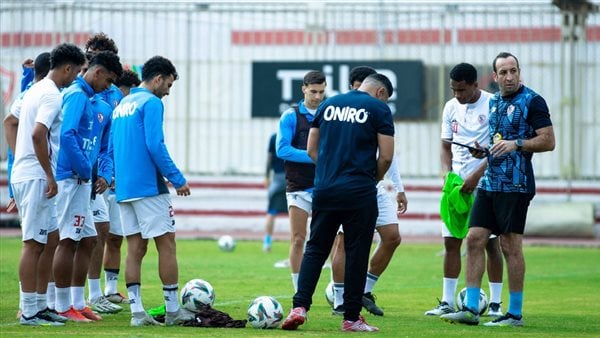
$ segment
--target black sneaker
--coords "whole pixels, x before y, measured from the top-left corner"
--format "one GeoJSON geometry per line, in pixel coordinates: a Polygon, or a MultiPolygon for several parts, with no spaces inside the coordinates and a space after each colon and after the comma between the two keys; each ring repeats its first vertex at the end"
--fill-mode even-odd
{"type": "Polygon", "coordinates": [[[493,302],[489,304],[488,311],[488,316],[496,317],[500,317],[503,315],[501,307],[501,303],[495,303],[493,302]]]}
{"type": "Polygon", "coordinates": [[[383,310],[376,305],[375,302],[375,296],[370,292],[363,294],[362,300],[362,304],[365,309],[370,313],[377,316],[383,316],[384,314],[383,310]]]}
{"type": "Polygon", "coordinates": [[[334,315],[343,316],[345,311],[344,305],[343,304],[336,307],[337,308],[332,309],[332,315],[334,315]]]}
{"type": "Polygon", "coordinates": [[[44,309],[46,310],[40,311],[35,315],[39,318],[43,319],[50,322],[56,322],[65,323],[68,319],[65,317],[58,315],[58,313],[54,310],[52,310],[48,308],[44,309]]]}

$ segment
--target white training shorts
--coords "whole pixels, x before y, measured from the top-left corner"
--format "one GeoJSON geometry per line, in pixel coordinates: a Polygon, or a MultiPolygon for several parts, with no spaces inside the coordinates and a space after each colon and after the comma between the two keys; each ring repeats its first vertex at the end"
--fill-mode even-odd
{"type": "Polygon", "coordinates": [[[397,206],[391,194],[385,188],[384,184],[381,183],[377,185],[377,190],[378,216],[376,222],[376,228],[379,227],[392,224],[398,224],[397,210],[397,206]]]}
{"type": "Polygon", "coordinates": [[[119,208],[116,201],[116,197],[114,193],[110,193],[108,189],[102,195],[96,195],[96,198],[91,201],[92,210],[94,219],[94,223],[109,223],[109,233],[118,236],[123,236],[123,229],[121,224],[119,208]]]}
{"type": "Polygon", "coordinates": [[[124,236],[128,236],[140,233],[142,238],[147,239],[158,237],[170,232],[175,232],[174,210],[172,206],[171,199],[169,194],[161,194],[156,196],[146,197],[128,202],[119,202],[119,207],[124,236]]]}
{"type": "Polygon", "coordinates": [[[286,196],[288,207],[288,211],[291,206],[295,206],[305,211],[310,215],[312,214],[312,192],[302,191],[297,191],[293,192],[286,192],[286,196]]]}
{"type": "Polygon", "coordinates": [[[43,179],[35,179],[12,184],[15,200],[21,220],[22,236],[22,241],[33,240],[42,244],[47,244],[47,233],[57,230],[55,198],[48,199],[45,195],[47,188],[47,181],[43,179]]]}
{"type": "Polygon", "coordinates": [[[99,194],[96,194],[95,198],[91,200],[91,206],[93,217],[94,223],[105,223],[110,222],[107,206],[105,200],[103,196],[99,194]]]}
{"type": "Polygon", "coordinates": [[[57,210],[59,228],[61,240],[69,238],[75,241],[79,241],[83,238],[97,236],[90,204],[91,186],[91,182],[84,182],[75,178],[69,178],[64,180],[58,181],[57,210]]]}
{"type": "Polygon", "coordinates": [[[114,192],[111,192],[107,190],[103,194],[103,196],[108,212],[110,224],[109,233],[118,236],[122,236],[124,234],[120,216],[120,210],[117,202],[116,201],[116,196],[114,192]]]}

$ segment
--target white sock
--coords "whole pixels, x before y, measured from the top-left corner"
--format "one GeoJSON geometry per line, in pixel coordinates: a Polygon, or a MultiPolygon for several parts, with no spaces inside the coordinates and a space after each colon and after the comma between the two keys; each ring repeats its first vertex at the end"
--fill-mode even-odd
{"type": "Polygon", "coordinates": [[[47,295],[45,294],[41,294],[37,293],[36,300],[36,301],[38,312],[46,310],[48,308],[47,303],[47,295]]]}
{"type": "Polygon", "coordinates": [[[299,273],[291,273],[292,283],[293,283],[294,291],[297,292],[298,290],[298,281],[299,273]]]}
{"type": "Polygon", "coordinates": [[[127,286],[128,296],[130,303],[131,312],[134,313],[141,312],[145,312],[142,301],[140,286],[140,284],[134,283],[136,284],[131,284],[127,286]]]}
{"type": "Polygon", "coordinates": [[[95,300],[102,296],[102,292],[100,284],[100,279],[88,279],[89,296],[88,300],[90,301],[95,300]]]}
{"type": "Polygon", "coordinates": [[[458,278],[445,278],[444,276],[443,281],[443,293],[442,300],[443,302],[447,302],[449,306],[454,307],[455,303],[455,297],[457,286],[458,278]]]}
{"type": "Polygon", "coordinates": [[[106,269],[104,270],[105,274],[105,288],[104,293],[105,295],[109,295],[116,294],[117,292],[117,285],[119,273],[119,269],[106,269]]]}
{"type": "Polygon", "coordinates": [[[74,309],[79,311],[84,309],[86,306],[84,292],[84,286],[71,286],[71,294],[72,304],[74,309]]]}
{"type": "Polygon", "coordinates": [[[177,293],[178,295],[178,284],[176,283],[177,284],[163,285],[163,292],[165,301],[166,311],[167,312],[176,312],[179,308],[179,303],[177,293]]]}
{"type": "Polygon", "coordinates": [[[502,282],[498,283],[489,282],[490,296],[490,303],[500,303],[501,301],[501,296],[503,283],[502,282]]]}
{"type": "Polygon", "coordinates": [[[22,292],[22,305],[23,303],[22,314],[23,316],[29,318],[33,317],[38,313],[37,306],[37,297],[35,292],[22,292]]]}
{"type": "Polygon", "coordinates": [[[56,295],[55,310],[60,313],[68,311],[71,306],[71,294],[70,289],[69,287],[63,288],[56,287],[55,289],[56,291],[56,295]]]}
{"type": "Polygon", "coordinates": [[[377,276],[371,273],[367,272],[367,274],[365,286],[364,293],[368,293],[372,291],[375,285],[378,280],[379,276],[377,276]]]}
{"type": "Polygon", "coordinates": [[[23,298],[22,285],[20,280],[19,283],[19,291],[20,295],[19,300],[19,309],[23,310],[23,298]]]}
{"type": "Polygon", "coordinates": [[[334,283],[333,287],[334,291],[334,309],[341,305],[345,304],[344,303],[343,294],[344,296],[344,283],[334,283]]]}
{"type": "Polygon", "coordinates": [[[47,292],[47,305],[49,309],[54,310],[55,308],[56,295],[56,291],[55,282],[50,282],[48,283],[47,292]]]}

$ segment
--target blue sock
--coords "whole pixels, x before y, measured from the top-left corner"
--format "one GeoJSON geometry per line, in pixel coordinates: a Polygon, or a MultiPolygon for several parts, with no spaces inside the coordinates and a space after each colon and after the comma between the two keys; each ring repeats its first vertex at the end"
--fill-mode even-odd
{"type": "Polygon", "coordinates": [[[272,242],[271,235],[266,235],[264,239],[264,244],[270,246],[272,242]]]}
{"type": "Polygon", "coordinates": [[[509,303],[509,307],[508,312],[518,317],[523,315],[522,314],[523,296],[523,291],[512,291],[510,292],[509,303]]]}
{"type": "Polygon", "coordinates": [[[476,287],[467,287],[466,298],[466,306],[474,312],[479,314],[479,304],[480,292],[480,288],[476,287]]]}

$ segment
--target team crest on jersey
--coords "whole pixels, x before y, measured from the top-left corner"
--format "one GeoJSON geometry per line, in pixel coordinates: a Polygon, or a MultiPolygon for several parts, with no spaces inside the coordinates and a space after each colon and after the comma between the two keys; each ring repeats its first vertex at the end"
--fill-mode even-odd
{"type": "Polygon", "coordinates": [[[457,119],[456,121],[455,119],[451,121],[451,128],[454,134],[458,133],[458,124],[457,119]]]}
{"type": "Polygon", "coordinates": [[[100,113],[97,114],[98,122],[101,123],[102,123],[104,119],[104,116],[100,113]]]}
{"type": "Polygon", "coordinates": [[[512,104],[508,106],[507,110],[507,114],[508,116],[512,115],[513,111],[514,113],[515,107],[516,106],[513,106],[512,104]]]}
{"type": "Polygon", "coordinates": [[[488,118],[484,115],[482,114],[478,116],[478,122],[482,125],[486,123],[487,119],[488,118]]]}

